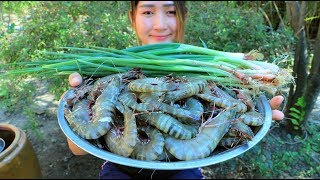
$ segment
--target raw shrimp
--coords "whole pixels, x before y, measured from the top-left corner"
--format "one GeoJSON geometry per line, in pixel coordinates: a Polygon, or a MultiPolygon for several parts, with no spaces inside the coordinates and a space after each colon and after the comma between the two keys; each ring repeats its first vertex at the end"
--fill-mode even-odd
{"type": "Polygon", "coordinates": [[[91,121],[91,117],[90,100],[89,100],[85,98],[80,100],[75,104],[74,105],[71,110],[67,108],[64,109],[64,113],[66,118],[73,130],[74,131],[80,136],[86,139],[96,139],[104,135],[110,128],[110,123],[105,121],[106,122],[100,121],[91,121]]]}
{"type": "Polygon", "coordinates": [[[236,108],[236,111],[239,112],[246,112],[247,110],[247,106],[245,104],[238,100],[234,99],[233,100],[220,97],[217,97],[210,94],[196,94],[196,96],[206,101],[208,101],[216,105],[217,106],[225,108],[232,108],[232,107],[236,108]]]}
{"type": "Polygon", "coordinates": [[[220,141],[218,144],[218,146],[222,146],[226,148],[232,148],[238,145],[238,144],[242,144],[244,140],[243,138],[237,137],[224,136],[220,141]]]}
{"type": "Polygon", "coordinates": [[[92,98],[94,99],[92,100],[96,100],[98,96],[102,95],[101,94],[109,83],[115,78],[118,78],[122,76],[118,74],[114,74],[112,75],[111,75],[100,78],[98,80],[97,79],[93,85],[92,89],[90,93],[92,98]]]}
{"type": "Polygon", "coordinates": [[[92,121],[99,121],[103,122],[105,121],[111,123],[115,113],[117,100],[120,93],[120,88],[119,90],[120,84],[120,78],[115,76],[109,83],[99,97],[96,99],[95,103],[92,108],[93,114],[92,121]]]}
{"type": "Polygon", "coordinates": [[[131,91],[136,92],[163,92],[176,90],[178,88],[176,83],[170,82],[165,82],[167,81],[163,78],[141,78],[143,79],[138,79],[130,82],[128,85],[128,87],[131,91]]]}
{"type": "Polygon", "coordinates": [[[212,82],[209,82],[207,87],[204,88],[203,92],[196,94],[196,96],[217,106],[225,108],[234,107],[235,107],[237,112],[245,112],[247,111],[247,107],[245,104],[238,100],[230,96],[230,95],[219,88],[212,82]]]}
{"type": "Polygon", "coordinates": [[[194,137],[197,133],[197,127],[194,127],[194,125],[189,125],[181,123],[181,122],[169,115],[162,113],[152,112],[154,113],[147,113],[139,114],[137,118],[142,119],[163,132],[172,136],[179,139],[190,139],[194,137]]]}
{"type": "MultiPolygon", "coordinates": [[[[185,106],[184,109],[188,110],[190,112],[196,116],[194,117],[202,117],[202,116],[204,112],[204,107],[202,103],[198,100],[193,97],[188,97],[190,98],[187,98],[185,102],[185,106]]],[[[179,121],[185,122],[189,122],[189,121],[183,118],[179,118],[178,117],[179,121]]],[[[192,124],[195,124],[193,120],[192,124]]]]}
{"type": "Polygon", "coordinates": [[[233,122],[228,132],[227,133],[228,136],[234,137],[238,137],[250,140],[254,137],[254,134],[251,128],[243,122],[238,120],[237,120],[233,122]]]}
{"type": "Polygon", "coordinates": [[[125,92],[121,94],[120,95],[118,99],[120,102],[134,110],[136,110],[140,112],[150,112],[155,111],[154,105],[153,107],[150,103],[138,103],[138,99],[136,94],[132,92],[125,92]]]}
{"type": "Polygon", "coordinates": [[[92,89],[90,93],[94,101],[100,94],[101,94],[109,83],[115,78],[120,78],[122,83],[126,84],[129,83],[129,82],[140,78],[143,77],[142,71],[138,69],[134,69],[124,73],[114,74],[97,79],[93,85],[92,89]]]}
{"type": "Polygon", "coordinates": [[[226,134],[230,127],[231,123],[230,119],[233,119],[235,116],[235,110],[231,109],[227,109],[223,111],[218,115],[212,119],[208,119],[208,121],[212,121],[207,125],[209,126],[204,126],[202,130],[197,135],[194,139],[184,140],[177,139],[173,137],[168,136],[165,140],[165,148],[167,148],[169,152],[173,155],[178,159],[183,160],[189,160],[200,159],[209,156],[211,152],[215,149],[222,137],[226,134]]]}
{"type": "Polygon", "coordinates": [[[227,133],[226,134],[221,140],[218,145],[221,146],[225,147],[229,147],[231,148],[237,146],[238,144],[242,144],[246,141],[251,140],[254,136],[254,134],[251,128],[239,119],[237,119],[231,126],[227,133]]]}
{"type": "Polygon", "coordinates": [[[161,132],[151,126],[146,126],[148,127],[142,127],[138,128],[138,140],[136,145],[131,155],[132,158],[141,160],[152,161],[158,159],[161,154],[163,153],[164,145],[164,138],[161,132]]]}
{"type": "Polygon", "coordinates": [[[64,96],[65,101],[68,106],[73,106],[76,102],[85,97],[91,92],[93,86],[90,82],[89,84],[84,84],[80,86],[69,90],[64,96]]]}
{"type": "Polygon", "coordinates": [[[173,102],[186,98],[190,97],[198,93],[204,89],[207,85],[207,84],[206,80],[199,79],[193,78],[189,78],[187,83],[181,83],[178,90],[166,92],[164,96],[164,102],[173,102]]]}
{"type": "MultiPolygon", "coordinates": [[[[190,139],[194,137],[198,132],[197,130],[198,128],[196,124],[183,124],[179,118],[179,120],[167,114],[166,114],[159,112],[155,112],[153,113],[147,113],[141,114],[136,118],[140,118],[143,119],[163,132],[172,136],[179,139],[190,139]]],[[[186,109],[198,115],[200,118],[204,110],[202,105],[201,102],[192,97],[191,97],[186,100],[185,105],[186,105],[185,109],[186,109]]]]}
{"type": "Polygon", "coordinates": [[[123,112],[124,122],[124,127],[116,127],[112,128],[108,131],[106,135],[103,136],[109,150],[114,153],[122,156],[127,157],[132,153],[136,144],[137,138],[137,128],[136,121],[135,117],[133,113],[128,107],[124,106],[120,109],[124,109],[123,110],[119,110],[123,112]]]}
{"type": "Polygon", "coordinates": [[[200,119],[200,117],[192,112],[182,108],[179,108],[171,106],[170,105],[163,102],[159,102],[156,97],[157,97],[157,94],[155,93],[142,93],[139,95],[139,99],[143,102],[151,104],[155,107],[155,109],[162,111],[162,112],[170,114],[179,118],[190,120],[191,124],[192,122],[193,121],[199,121],[200,119]]]}
{"type": "Polygon", "coordinates": [[[259,112],[253,110],[251,111],[245,112],[244,114],[240,115],[239,119],[240,119],[246,124],[252,126],[259,126],[263,124],[264,123],[264,119],[263,115],[259,112]]]}

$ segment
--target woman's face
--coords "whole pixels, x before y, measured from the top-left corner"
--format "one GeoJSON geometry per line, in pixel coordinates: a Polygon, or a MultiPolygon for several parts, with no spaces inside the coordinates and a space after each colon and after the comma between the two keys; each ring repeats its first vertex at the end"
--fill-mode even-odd
{"type": "Polygon", "coordinates": [[[174,42],[176,38],[177,26],[177,22],[175,6],[173,1],[139,1],[136,12],[135,17],[130,17],[132,23],[132,18],[135,18],[134,25],[138,38],[142,41],[142,45],[158,43],[165,43],[174,42]]]}

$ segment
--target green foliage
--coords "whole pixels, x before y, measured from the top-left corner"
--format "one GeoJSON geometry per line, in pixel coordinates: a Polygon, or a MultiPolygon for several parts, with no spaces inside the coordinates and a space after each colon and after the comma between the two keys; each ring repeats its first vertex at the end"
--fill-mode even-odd
{"type": "Polygon", "coordinates": [[[20,80],[16,81],[14,81],[2,79],[1,81],[0,79],[0,106],[2,109],[6,109],[8,112],[12,112],[18,108],[20,108],[24,106],[24,105],[29,106],[32,101],[32,97],[33,93],[35,90],[33,85],[25,81],[20,80]]]}
{"type": "Polygon", "coordinates": [[[298,136],[292,138],[291,136],[283,137],[278,134],[274,136],[267,135],[264,141],[260,143],[246,153],[244,155],[242,159],[248,164],[252,165],[252,171],[256,171],[258,177],[269,178],[278,178],[297,177],[302,177],[306,178],[311,177],[318,177],[320,174],[319,156],[320,148],[320,133],[319,135],[320,126],[314,124],[310,125],[306,128],[308,135],[303,138],[298,136]],[[275,144],[276,142],[279,146],[268,146],[271,144],[275,144]],[[284,177],[284,173],[286,176],[284,177]]]}
{"type": "Polygon", "coordinates": [[[32,1],[1,1],[0,4],[1,12],[4,13],[10,13],[21,14],[29,8],[36,4],[36,2],[32,1]]]}
{"type": "Polygon", "coordinates": [[[305,115],[305,110],[306,104],[305,99],[304,97],[300,97],[294,105],[294,106],[289,109],[289,114],[291,117],[292,118],[288,118],[291,122],[293,124],[293,128],[296,130],[297,130],[301,129],[305,115]]]}
{"type": "Polygon", "coordinates": [[[34,103],[34,99],[31,97],[34,97],[35,88],[33,84],[28,81],[25,81],[20,79],[16,79],[16,81],[8,80],[3,80],[3,78],[0,82],[0,109],[5,110],[9,113],[13,113],[21,109],[22,114],[26,117],[27,121],[26,126],[26,128],[30,130],[38,136],[36,137],[42,138],[40,133],[38,127],[39,122],[38,121],[35,114],[34,109],[30,108],[34,103]]]}
{"type": "Polygon", "coordinates": [[[56,47],[67,46],[85,47],[90,45],[107,47],[122,48],[130,46],[134,43],[134,35],[131,28],[129,26],[129,21],[127,17],[127,11],[123,11],[122,8],[128,9],[126,2],[89,2],[83,1],[71,2],[57,1],[55,2],[45,1],[43,2],[38,2],[30,11],[31,19],[23,23],[25,30],[11,42],[5,42],[1,48],[1,54],[4,58],[4,62],[11,62],[30,61],[41,56],[39,52],[42,50],[53,50],[57,51],[56,47]]]}
{"type": "MultiPolygon", "coordinates": [[[[41,51],[59,51],[57,47],[70,46],[81,47],[94,46],[111,47],[119,49],[131,46],[136,43],[134,34],[130,26],[127,11],[122,9],[129,9],[127,2],[119,2],[113,1],[109,2],[71,1],[67,2],[63,1],[45,1],[35,3],[29,12],[31,16],[30,20],[23,21],[24,30],[14,37],[7,35],[3,40],[2,46],[0,48],[0,54],[2,58],[0,62],[6,63],[31,61],[42,57],[41,51]]],[[[67,78],[56,77],[51,77],[54,84],[62,84],[67,78]]],[[[61,86],[51,86],[50,92],[61,93],[61,86]]],[[[55,94],[56,98],[60,95],[55,94]]]]}
{"type": "Polygon", "coordinates": [[[25,107],[22,113],[25,117],[26,117],[27,121],[25,129],[29,130],[37,136],[37,138],[42,139],[44,139],[44,137],[42,133],[40,132],[39,127],[39,121],[37,117],[36,116],[36,112],[35,114],[34,109],[30,108],[30,106],[26,106],[28,107],[25,107]]]}
{"type": "Polygon", "coordinates": [[[188,23],[186,29],[186,39],[187,43],[201,46],[201,42],[199,41],[199,37],[203,40],[210,49],[214,49],[233,52],[242,52],[247,53],[254,49],[257,49],[264,54],[267,60],[272,61],[276,57],[290,50],[294,42],[293,34],[290,28],[285,27],[284,29],[277,31],[269,31],[267,26],[265,25],[262,14],[258,11],[254,9],[237,8],[234,3],[214,1],[196,1],[188,4],[189,10],[188,23]]]}

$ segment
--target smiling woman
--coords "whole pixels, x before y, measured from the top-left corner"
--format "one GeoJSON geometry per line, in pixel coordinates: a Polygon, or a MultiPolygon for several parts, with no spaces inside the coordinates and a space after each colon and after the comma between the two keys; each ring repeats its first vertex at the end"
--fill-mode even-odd
{"type": "MultiPolygon", "coordinates": [[[[185,1],[131,1],[132,8],[129,11],[129,16],[132,27],[135,31],[139,46],[140,45],[159,44],[176,42],[177,43],[184,43],[185,24],[187,19],[188,11],[185,4],[185,1]]],[[[132,177],[135,178],[157,177],[166,178],[188,178],[199,179],[203,178],[200,168],[189,169],[173,171],[153,171],[143,170],[139,168],[135,168],[114,164],[110,162],[107,162],[102,165],[99,177],[102,178],[128,178],[132,177]]],[[[78,147],[68,138],[69,147],[73,153],[79,155],[86,154],[88,153],[78,147]]],[[[72,80],[79,80],[79,85],[82,81],[82,77],[78,74],[71,74],[69,79],[70,85],[78,86],[72,80]]],[[[279,120],[283,118],[283,112],[276,110],[272,110],[272,117],[279,120]]],[[[277,108],[281,103],[283,99],[279,99],[279,101],[270,101],[273,103],[272,107],[277,108]]]]}
{"type": "Polygon", "coordinates": [[[141,45],[157,43],[176,42],[184,42],[185,23],[187,15],[187,9],[184,1],[132,1],[131,4],[132,8],[129,13],[129,16],[132,26],[137,34],[138,42],[141,45]]]}

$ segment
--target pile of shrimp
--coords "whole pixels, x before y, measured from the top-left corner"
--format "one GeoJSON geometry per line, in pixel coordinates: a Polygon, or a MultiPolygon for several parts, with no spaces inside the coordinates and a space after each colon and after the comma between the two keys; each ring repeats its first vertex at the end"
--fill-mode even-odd
{"type": "Polygon", "coordinates": [[[118,155],[135,159],[150,161],[158,161],[191,160],[204,158],[210,156],[217,147],[232,148],[251,140],[254,136],[254,127],[260,127],[264,122],[264,116],[256,110],[252,95],[244,90],[227,88],[216,84],[214,82],[192,77],[180,77],[171,75],[160,77],[146,77],[140,69],[134,69],[125,73],[106,76],[98,79],[87,81],[78,87],[69,90],[64,97],[67,103],[64,109],[64,115],[73,131],[83,138],[91,142],[100,142],[99,147],[118,155]]]}

